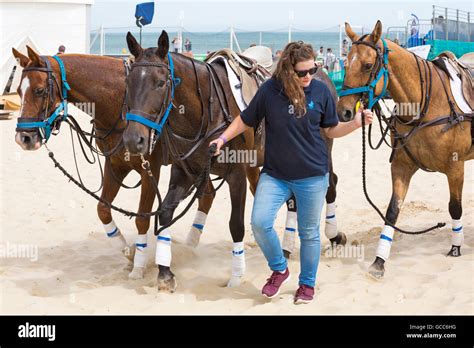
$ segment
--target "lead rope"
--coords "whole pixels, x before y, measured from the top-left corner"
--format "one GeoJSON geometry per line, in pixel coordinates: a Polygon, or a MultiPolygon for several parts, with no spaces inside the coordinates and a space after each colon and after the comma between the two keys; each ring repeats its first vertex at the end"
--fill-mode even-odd
{"type": "MultiPolygon", "coordinates": [[[[148,217],[157,216],[160,212],[160,207],[157,208],[157,210],[149,213],[137,213],[126,210],[116,206],[109,202],[105,200],[90,190],[83,185],[76,179],[70,174],[67,171],[56,159],[54,155],[53,151],[50,150],[46,144],[44,145],[48,152],[49,157],[50,157],[54,164],[68,179],[85,192],[94,198],[98,201],[104,204],[108,207],[130,218],[135,217],[150,218],[148,217]]],[[[161,199],[158,200],[161,201],[161,199]]]]}
{"type": "Polygon", "coordinates": [[[363,191],[366,199],[373,208],[384,221],[386,225],[387,225],[402,233],[407,234],[414,235],[423,234],[431,231],[435,229],[444,227],[447,223],[442,223],[440,222],[436,225],[424,230],[418,231],[409,231],[398,228],[394,224],[390,223],[374,203],[373,203],[368,194],[366,184],[366,145],[365,122],[365,118],[362,114],[361,120],[362,118],[362,181],[363,191]]]}

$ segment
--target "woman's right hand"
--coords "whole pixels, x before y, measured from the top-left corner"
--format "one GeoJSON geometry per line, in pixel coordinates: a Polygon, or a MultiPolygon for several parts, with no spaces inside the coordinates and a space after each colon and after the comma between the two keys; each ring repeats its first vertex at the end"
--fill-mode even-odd
{"type": "Polygon", "coordinates": [[[216,156],[220,154],[220,150],[224,144],[224,140],[220,138],[217,138],[209,143],[209,147],[213,145],[211,144],[216,144],[217,147],[214,156],[216,156]]]}

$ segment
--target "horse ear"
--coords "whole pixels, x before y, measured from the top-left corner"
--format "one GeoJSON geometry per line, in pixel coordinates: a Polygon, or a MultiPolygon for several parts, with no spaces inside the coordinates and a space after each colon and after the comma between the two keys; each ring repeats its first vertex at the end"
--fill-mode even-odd
{"type": "Polygon", "coordinates": [[[353,42],[358,40],[359,38],[359,37],[352,29],[349,23],[346,22],[345,25],[345,31],[348,38],[353,42]]]}
{"type": "Polygon", "coordinates": [[[131,54],[136,58],[143,52],[143,49],[132,34],[130,33],[132,32],[128,32],[126,38],[128,48],[131,54]]]}
{"type": "Polygon", "coordinates": [[[371,39],[373,43],[377,43],[381,37],[382,35],[382,24],[380,20],[378,20],[374,28],[374,29],[370,35],[370,39],[371,39]]]}
{"type": "Polygon", "coordinates": [[[27,44],[26,48],[27,47],[28,56],[35,66],[42,66],[43,64],[43,63],[40,56],[29,46],[27,44]]]}
{"type": "Polygon", "coordinates": [[[12,52],[14,56],[17,60],[21,67],[24,68],[30,63],[30,59],[18,51],[14,48],[12,48],[12,52]]]}
{"type": "Polygon", "coordinates": [[[158,56],[163,59],[165,58],[168,53],[169,49],[169,38],[167,32],[164,30],[163,30],[158,40],[158,56]]]}

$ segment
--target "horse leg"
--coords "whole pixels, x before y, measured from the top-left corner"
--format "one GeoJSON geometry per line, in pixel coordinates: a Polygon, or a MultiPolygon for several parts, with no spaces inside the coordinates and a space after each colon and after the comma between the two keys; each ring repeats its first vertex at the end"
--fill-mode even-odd
{"type": "Polygon", "coordinates": [[[462,213],[462,192],[464,180],[464,161],[453,163],[452,168],[447,174],[450,192],[449,211],[452,221],[452,246],[447,256],[458,257],[462,255],[460,251],[464,238],[463,228],[461,219],[462,213]]]}
{"type": "Polygon", "coordinates": [[[203,195],[199,200],[199,203],[193,223],[187,237],[186,242],[187,245],[195,248],[199,243],[206,221],[208,214],[215,196],[214,188],[211,180],[209,180],[206,188],[206,192],[211,192],[203,195]]]}
{"type": "MultiPolygon", "coordinates": [[[[144,276],[144,272],[146,264],[147,234],[150,224],[150,217],[136,217],[135,222],[138,232],[137,241],[136,239],[133,267],[132,271],[128,274],[130,279],[142,279],[144,276]]],[[[147,173],[145,171],[141,177],[141,193],[138,211],[140,213],[150,213],[152,210],[156,195],[155,189],[147,173]]],[[[159,182],[160,171],[158,170],[153,172],[156,182],[159,182]]]]}
{"type": "MultiPolygon", "coordinates": [[[[126,241],[120,230],[112,219],[111,208],[106,204],[99,202],[97,206],[97,211],[99,219],[101,220],[104,227],[105,232],[114,248],[121,252],[131,261],[133,258],[131,250],[127,245],[126,241]]],[[[120,188],[120,184],[126,176],[131,170],[131,168],[125,167],[114,166],[110,158],[107,158],[105,163],[102,194],[101,192],[101,198],[107,202],[112,203],[116,196],[120,188]],[[114,175],[110,172],[113,171],[114,175]]]]}
{"type": "Polygon", "coordinates": [[[230,178],[226,179],[229,187],[231,202],[231,217],[229,223],[230,232],[233,240],[232,261],[232,270],[231,277],[227,285],[229,287],[235,287],[240,285],[241,279],[245,272],[245,254],[243,241],[245,232],[244,221],[245,205],[247,185],[244,172],[237,168],[232,171],[230,178]]]}
{"type": "MultiPolygon", "coordinates": [[[[401,163],[396,157],[391,166],[392,178],[392,196],[385,217],[393,226],[396,223],[401,207],[406,196],[411,178],[418,168],[414,165],[410,163],[408,166],[406,162],[401,163]]],[[[377,280],[383,278],[385,270],[384,267],[384,263],[388,260],[394,233],[394,230],[391,226],[385,225],[381,233],[376,252],[376,259],[369,268],[368,273],[377,280]]]]}
{"type": "MultiPolygon", "coordinates": [[[[184,197],[186,193],[192,184],[192,179],[188,177],[184,171],[178,165],[172,165],[168,191],[163,201],[159,220],[161,227],[169,224],[172,220],[174,212],[179,203],[184,197]]],[[[175,276],[170,267],[172,258],[171,247],[171,231],[166,227],[157,237],[156,253],[155,258],[155,262],[159,269],[157,280],[158,291],[167,291],[173,293],[177,287],[177,282],[175,276]]]]}
{"type": "Polygon", "coordinates": [[[282,241],[282,248],[283,254],[286,259],[289,259],[292,252],[293,252],[295,245],[295,238],[297,226],[297,206],[296,199],[293,194],[290,199],[286,202],[287,208],[287,215],[286,219],[285,228],[282,241]]]}

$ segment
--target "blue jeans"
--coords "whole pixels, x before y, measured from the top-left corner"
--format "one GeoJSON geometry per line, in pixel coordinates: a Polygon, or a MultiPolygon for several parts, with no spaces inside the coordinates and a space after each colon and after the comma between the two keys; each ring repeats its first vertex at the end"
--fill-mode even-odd
{"type": "Polygon", "coordinates": [[[287,267],[287,261],[283,254],[279,238],[273,226],[278,212],[282,205],[294,194],[297,202],[297,217],[298,231],[301,243],[300,254],[300,262],[301,272],[299,278],[299,284],[314,287],[320,256],[320,218],[329,182],[329,175],[312,177],[295,180],[283,180],[275,178],[263,172],[259,180],[255,196],[251,220],[252,229],[257,242],[267,260],[269,266],[272,271],[284,271],[287,267]]]}

